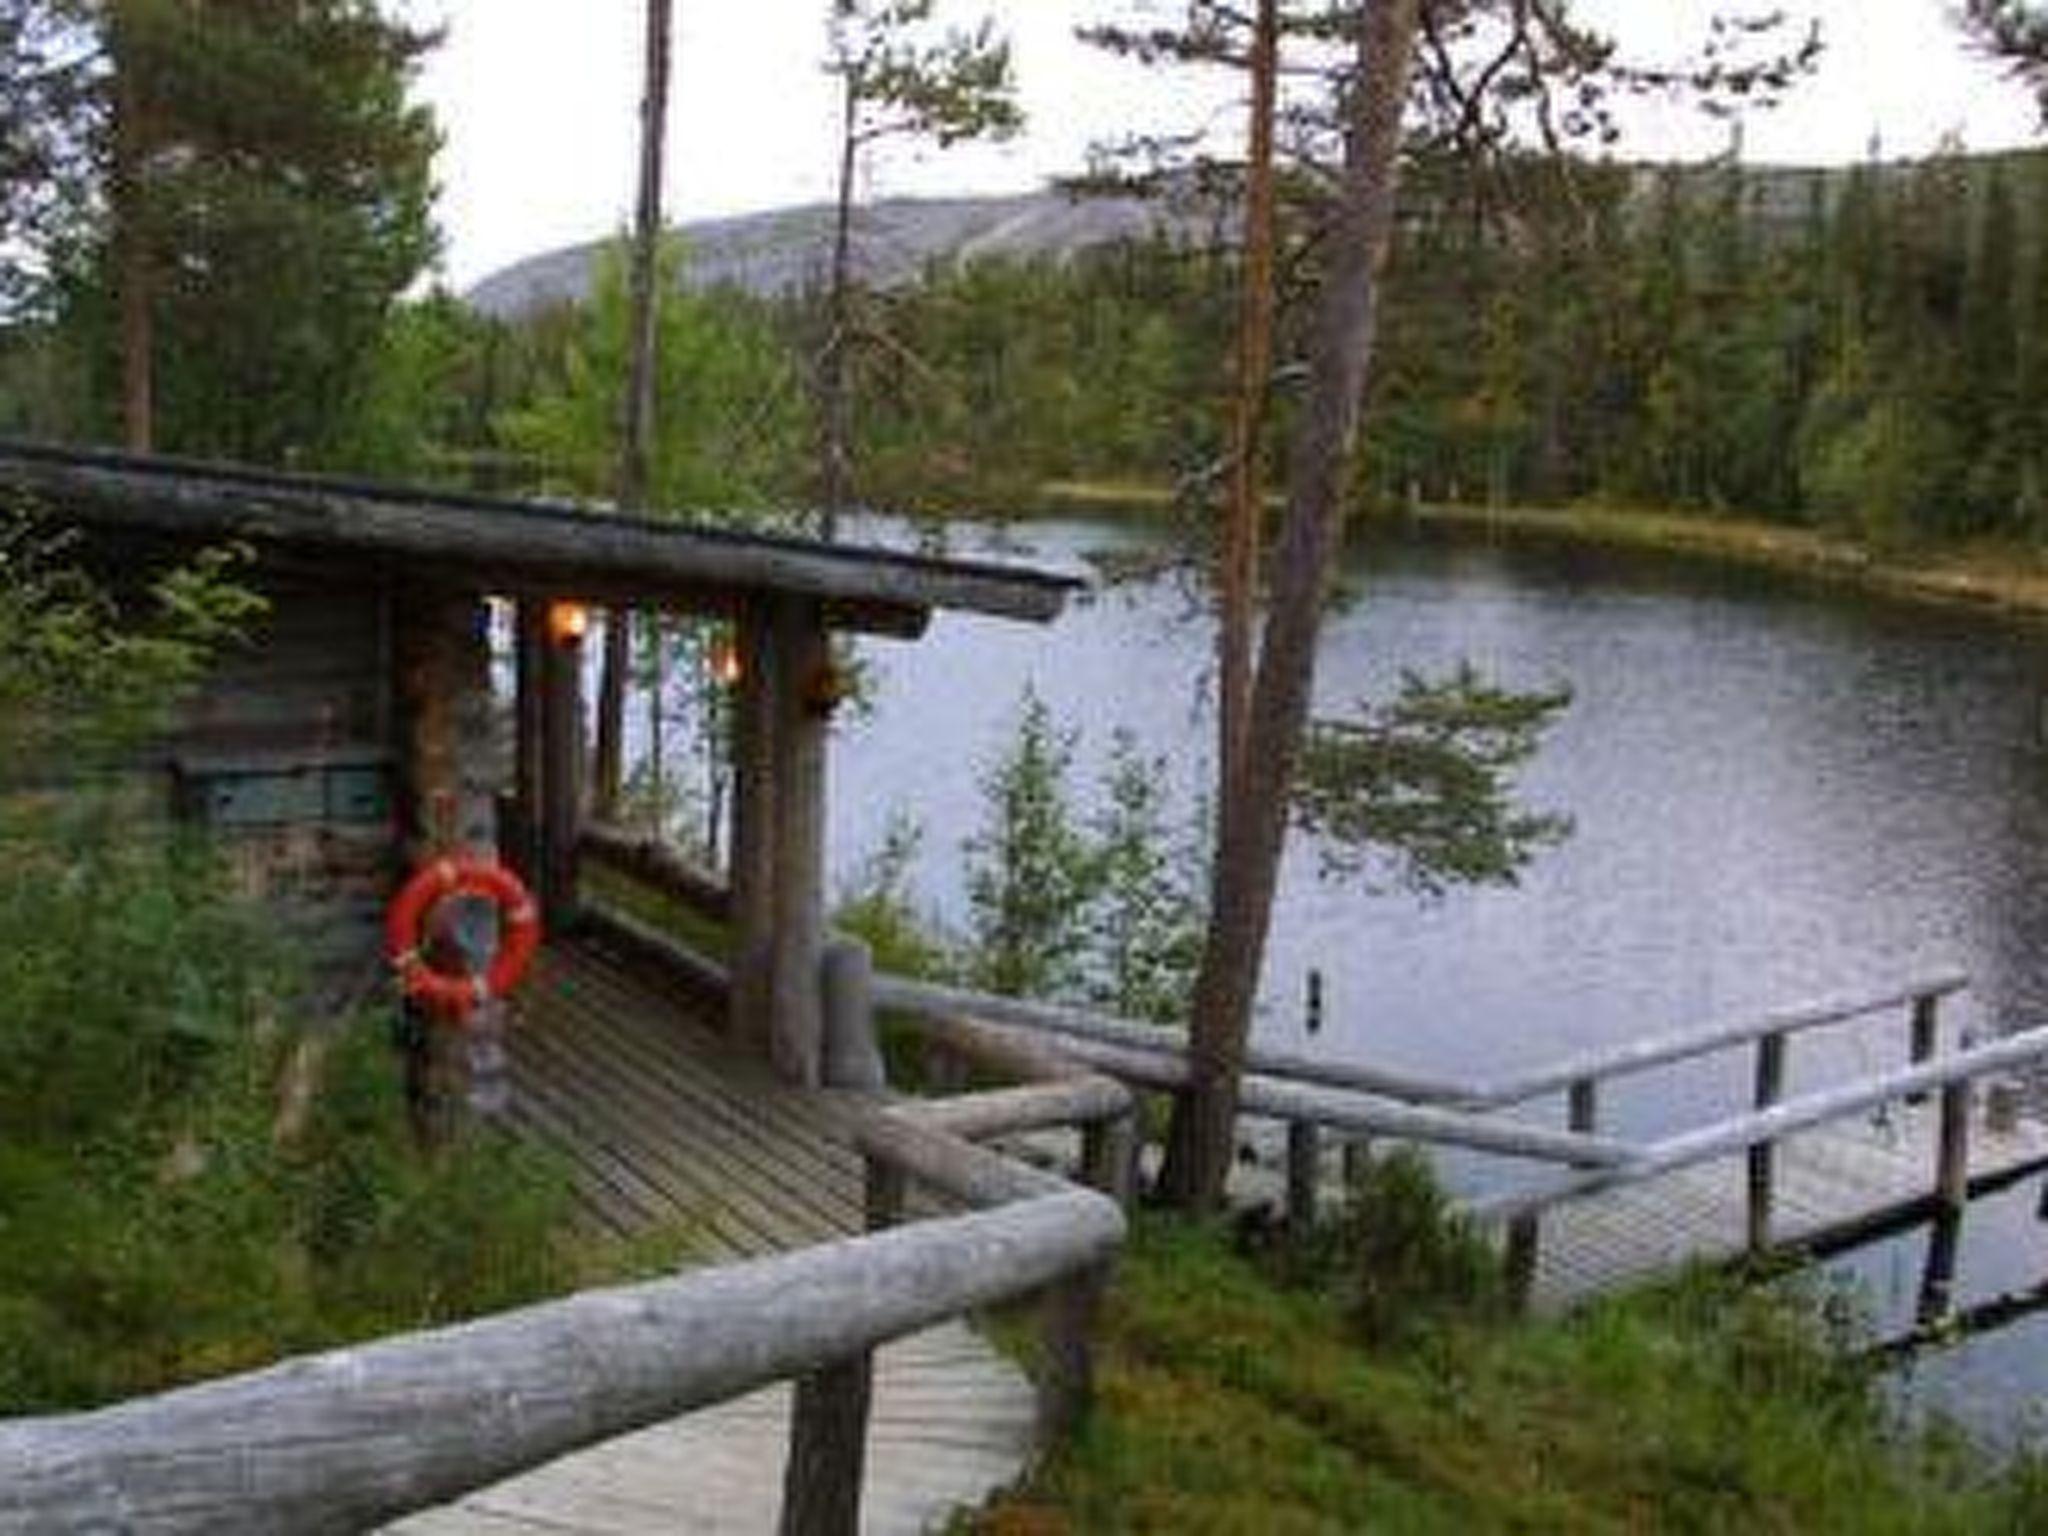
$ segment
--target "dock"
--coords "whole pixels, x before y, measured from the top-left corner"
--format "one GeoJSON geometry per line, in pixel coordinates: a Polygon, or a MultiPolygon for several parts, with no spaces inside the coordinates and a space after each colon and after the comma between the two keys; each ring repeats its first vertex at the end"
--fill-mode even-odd
{"type": "MultiPolygon", "coordinates": [[[[515,1129],[565,1157],[576,1181],[582,1221],[598,1234],[626,1237],[663,1229],[683,1235],[693,1255],[711,1263],[799,1249],[862,1231],[862,1162],[824,1097],[782,1086],[765,1065],[730,1052],[714,1031],[718,1004],[679,993],[676,982],[596,937],[551,945],[520,997],[509,1036],[515,1129]]],[[[393,1536],[630,1536],[687,1532],[710,1536],[769,1536],[777,1530],[790,1416],[790,1387],[784,1383],[588,1449],[385,1528],[393,1536]]],[[[1038,1394],[1022,1372],[965,1323],[955,1319],[878,1350],[861,1529],[872,1536],[925,1532],[1021,1476],[1037,1448],[1038,1394]]]]}
{"type": "MultiPolygon", "coordinates": [[[[1561,1201],[1544,1211],[1543,1236],[1528,1300],[1535,1311],[1555,1314],[1594,1297],[1653,1279],[1693,1261],[1713,1263],[1739,1259],[1749,1248],[1748,1160],[1738,1154],[1679,1169],[1641,1182],[1561,1201]]],[[[1936,1217],[1929,1175],[1937,1160],[1939,1114],[1931,1103],[1890,1105],[1882,1116],[1837,1121],[1777,1142],[1770,1245],[1773,1252],[1832,1252],[1936,1217]]],[[[2048,1168],[2048,1128],[2032,1120],[1987,1115],[1983,1103],[1972,1105],[1968,1167],[1969,1195],[1982,1195],[2048,1168]]]]}

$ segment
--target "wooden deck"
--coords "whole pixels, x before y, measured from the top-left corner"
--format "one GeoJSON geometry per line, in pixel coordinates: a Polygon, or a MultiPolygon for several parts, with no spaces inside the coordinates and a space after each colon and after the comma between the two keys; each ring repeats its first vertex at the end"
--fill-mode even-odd
{"type": "Polygon", "coordinates": [[[686,1229],[707,1258],[733,1258],[787,1250],[860,1231],[863,1181],[860,1159],[837,1131],[826,1103],[783,1086],[764,1067],[724,1049],[710,1004],[595,939],[549,948],[521,996],[508,1041],[513,1087],[513,1120],[521,1130],[569,1157],[589,1216],[613,1235],[635,1235],[659,1227],[686,1229]]]}
{"type": "MultiPolygon", "coordinates": [[[[1690,1260],[1722,1261],[1740,1256],[1746,1244],[1746,1161],[1736,1155],[1630,1185],[1565,1201],[1544,1211],[1531,1302],[1538,1311],[1557,1312],[1583,1300],[1674,1270],[1690,1260]]],[[[1857,1118],[1793,1136],[1778,1144],[1772,1235],[1774,1247],[1838,1247],[1855,1238],[1922,1218],[1927,1211],[1935,1161],[1936,1111],[1930,1104],[1892,1106],[1882,1119],[1857,1118]]],[[[2048,1166],[2048,1126],[2025,1120],[1997,1130],[1988,1125],[1980,1104],[1970,1116],[1970,1183],[1975,1194],[2048,1166]]]]}
{"type": "MultiPolygon", "coordinates": [[[[516,1128],[564,1153],[574,1167],[587,1221],[615,1236],[679,1227],[708,1261],[742,1258],[821,1242],[860,1231],[861,1159],[837,1133],[828,1103],[781,1086],[766,1071],[723,1050],[706,1005],[597,941],[550,947],[523,992],[509,1040],[516,1128]]],[[[790,1405],[785,1384],[600,1445],[386,1528],[395,1536],[637,1536],[682,1532],[764,1536],[777,1530],[790,1405]]],[[[1036,1449],[1036,1393],[1019,1369],[957,1320],[878,1350],[862,1530],[880,1536],[940,1528],[951,1512],[1018,1478],[1036,1449]]]]}

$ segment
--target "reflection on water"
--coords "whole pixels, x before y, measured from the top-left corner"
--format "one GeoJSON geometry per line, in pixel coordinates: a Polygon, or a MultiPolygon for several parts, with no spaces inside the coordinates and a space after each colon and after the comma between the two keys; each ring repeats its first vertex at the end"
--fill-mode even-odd
{"type": "MultiPolygon", "coordinates": [[[[1443,670],[1466,656],[1509,685],[1571,685],[1575,700],[1526,779],[1529,798],[1574,817],[1576,836],[1540,860],[1518,890],[1456,893],[1434,907],[1317,879],[1311,849],[1291,849],[1263,988],[1265,1033],[1294,1039],[1308,969],[1328,978],[1323,1048],[1423,1068],[1531,1066],[1571,1048],[1952,963],[1969,969],[1976,985],[1951,1016],[1979,1030],[2048,1017],[2048,894],[2031,878],[2048,830],[2041,718],[2048,645],[2036,631],[1640,558],[1463,541],[1385,543],[1354,551],[1348,574],[1358,597],[1329,620],[1317,692],[1325,709],[1390,689],[1402,669],[1443,670]]],[[[1204,785],[1210,749],[1210,632],[1182,580],[1164,575],[1099,591],[1047,629],[944,616],[921,645],[873,644],[880,688],[872,717],[844,729],[834,765],[833,861],[843,872],[876,841],[891,806],[908,808],[927,829],[919,883],[941,912],[959,913],[958,845],[978,816],[976,777],[1002,746],[1022,689],[1033,686],[1083,737],[1084,778],[1120,724],[1172,759],[1185,803],[1204,785]]],[[[1066,566],[1101,545],[1142,541],[1130,531],[1061,523],[1026,530],[1027,553],[1066,566]]]]}

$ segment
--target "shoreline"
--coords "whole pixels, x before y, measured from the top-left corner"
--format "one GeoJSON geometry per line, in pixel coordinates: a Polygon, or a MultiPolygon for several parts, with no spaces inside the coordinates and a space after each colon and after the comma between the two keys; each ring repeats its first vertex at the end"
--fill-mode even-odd
{"type": "MultiPolygon", "coordinates": [[[[1982,540],[1886,553],[1841,535],[1753,518],[1598,506],[1489,508],[1465,504],[1429,503],[1404,511],[1355,517],[1352,530],[1401,526],[1461,529],[1676,555],[1774,571],[1924,604],[2030,620],[2048,620],[2048,552],[2011,541],[1982,540]]],[[[1153,483],[1054,482],[1040,488],[1043,501],[1064,511],[1155,518],[1172,505],[1171,492],[1153,483]]]]}
{"type": "Polygon", "coordinates": [[[1494,509],[1431,503],[1399,516],[1413,525],[1471,529],[1681,555],[1776,571],[1931,605],[2027,619],[2048,619],[2048,555],[2019,544],[1979,540],[1954,546],[1881,553],[1855,541],[1809,529],[1742,518],[1599,507],[1494,509]]]}

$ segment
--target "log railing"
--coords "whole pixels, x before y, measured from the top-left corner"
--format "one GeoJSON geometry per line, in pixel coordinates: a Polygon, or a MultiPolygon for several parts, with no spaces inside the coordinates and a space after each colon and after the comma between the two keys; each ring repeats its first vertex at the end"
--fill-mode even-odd
{"type": "MultiPolygon", "coordinates": [[[[1784,1136],[1888,1103],[1938,1095],[1940,1118],[1926,1207],[1939,1218],[1958,1213],[1968,1196],[1968,1112],[1975,1081],[2048,1057],[2048,1028],[1937,1056],[1939,1001],[1965,986],[1964,977],[1947,971],[1883,991],[1828,999],[1615,1047],[1493,1083],[1456,1086],[1365,1068],[1342,1070],[1348,1081],[1419,1087],[1432,1102],[1397,1102],[1380,1094],[1325,1085],[1339,1073],[1325,1069],[1313,1085],[1281,1075],[1275,1055],[1254,1053],[1239,1099],[1244,1113],[1287,1123],[1286,1206],[1294,1221],[1313,1220],[1324,1130],[1458,1146],[1560,1166],[1558,1176],[1519,1192],[1465,1203],[1468,1214],[1505,1227],[1505,1261],[1511,1291],[1525,1300],[1534,1277],[1542,1211],[1564,1199],[1650,1178],[1739,1151],[1748,1154],[1747,1235],[1753,1252],[1771,1245],[1776,1145],[1784,1136]],[[1746,1046],[1756,1050],[1754,1105],[1744,1113],[1649,1141],[1621,1140],[1599,1132],[1598,1086],[1605,1081],[1746,1046]],[[1794,1035],[1860,1020],[1905,1005],[1907,1066],[1790,1099],[1783,1097],[1788,1044],[1794,1035]],[[1496,1117],[1495,1111],[1562,1089],[1567,1099],[1567,1126],[1562,1131],[1496,1117]]],[[[907,1013],[969,1015],[1035,1035],[1135,1086],[1178,1093],[1189,1081],[1185,1042],[1174,1034],[1082,1012],[889,977],[874,983],[879,1005],[907,1013]]]]}
{"type": "Polygon", "coordinates": [[[1662,1175],[1739,1152],[1749,1155],[1747,1235],[1752,1252],[1763,1252],[1771,1243],[1772,1147],[1789,1135],[1902,1100],[1939,1093],[1939,1119],[1927,1203],[1938,1218],[1959,1215],[1969,1195],[1968,1154],[1969,1111],[1975,1082],[2048,1058],[2048,1026],[1788,1099],[1778,1097],[1783,1036],[1760,1036],[1759,1103],[1751,1110],[1641,1145],[1638,1158],[1622,1169],[1580,1171],[1537,1187],[1471,1202],[1466,1209],[1480,1219],[1505,1223],[1509,1234],[1508,1267],[1511,1287],[1525,1297],[1535,1269],[1540,1214],[1559,1201],[1662,1175]]]}
{"type": "MultiPolygon", "coordinates": [[[[791,1253],[584,1293],[460,1325],[380,1340],[84,1413],[0,1421],[0,1532],[353,1532],[449,1500],[566,1453],[782,1379],[796,1380],[781,1527],[786,1536],[851,1536],[858,1528],[872,1348],[961,1313],[1037,1296],[1046,1325],[1047,1416],[1056,1428],[1070,1421],[1089,1395],[1088,1332],[1105,1275],[1126,1228],[1118,1200],[979,1147],[967,1138],[1053,1124],[1079,1124],[1098,1147],[1091,1167],[1104,1188],[1121,1190],[1132,1101],[1122,1085],[962,1024],[944,1031],[952,1046],[1024,1082],[937,1104],[886,1101],[857,1079],[826,1095],[833,1114],[867,1162],[869,1233],[791,1253]],[[966,1210],[905,1224],[904,1194],[915,1182],[966,1210]]],[[[868,1028],[864,952],[839,950],[827,958],[827,1013],[840,1031],[868,1028]]],[[[844,1040],[832,1058],[854,1080],[877,1055],[844,1040]]],[[[666,941],[641,927],[634,937],[653,953],[666,941]]]]}
{"type": "MultiPolygon", "coordinates": [[[[1942,970],[1883,990],[1836,996],[1595,1049],[1537,1069],[1486,1080],[1461,1081],[1363,1064],[1326,1062],[1255,1046],[1248,1050],[1240,1100],[1244,1112],[1285,1122],[1287,1209],[1295,1221],[1313,1221],[1326,1131],[1343,1132],[1350,1148],[1377,1134],[1562,1165],[1564,1175],[1515,1197],[1474,1202],[1468,1209],[1504,1223],[1510,1285],[1524,1293],[1535,1271],[1541,1211],[1558,1200],[1673,1170],[1672,1156],[1694,1162],[1742,1151],[1747,1159],[1746,1237],[1752,1253],[1772,1245],[1778,1144],[1790,1119],[1821,1109],[1818,1124],[1894,1100],[1940,1094],[1938,1149],[1928,1200],[1941,1211],[1967,1194],[1967,1109],[1973,1080],[2048,1054],[2048,1042],[2026,1034],[1978,1051],[1937,1058],[1940,1002],[1968,984],[1962,973],[1942,970]],[[1647,1142],[1618,1139],[1600,1130],[1603,1084],[1744,1047],[1754,1051],[1750,1109],[1744,1114],[1647,1142]],[[1859,1022],[1901,1007],[1906,1013],[1904,1052],[1909,1070],[1926,1069],[1925,1076],[1868,1075],[1835,1091],[1784,1101],[1788,1056],[1795,1036],[1859,1022]],[[1499,1117],[1498,1112],[1557,1092],[1565,1097],[1565,1125],[1560,1131],[1499,1117]]],[[[1182,1093],[1190,1077],[1185,1033],[1038,1001],[997,997],[905,978],[883,977],[874,982],[877,1004],[913,1019],[975,1019],[1056,1044],[1058,1052],[1140,1089],[1182,1093]]]]}
{"type": "Polygon", "coordinates": [[[588,822],[582,829],[579,848],[584,859],[604,865],[664,893],[711,922],[724,923],[732,921],[733,903],[730,889],[722,881],[689,862],[673,845],[656,837],[640,836],[617,826],[588,822]]]}

